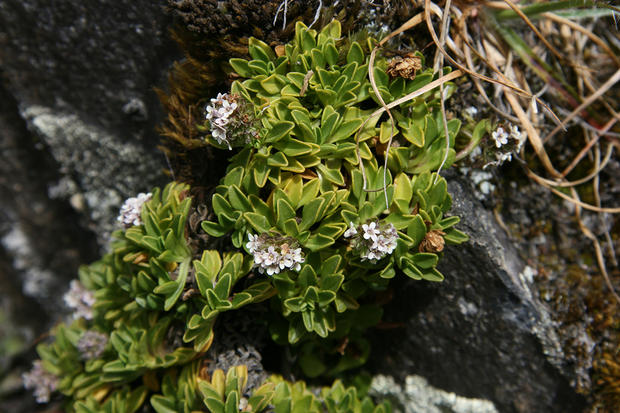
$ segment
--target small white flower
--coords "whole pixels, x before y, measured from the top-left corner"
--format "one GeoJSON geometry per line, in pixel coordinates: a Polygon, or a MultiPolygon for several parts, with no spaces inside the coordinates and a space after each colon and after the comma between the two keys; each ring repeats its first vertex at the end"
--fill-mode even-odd
{"type": "Polygon", "coordinates": [[[216,125],[215,125],[213,126],[212,127],[212,135],[215,140],[220,144],[225,143],[228,145],[229,149],[233,149],[232,148],[226,137],[226,130],[216,125]]]}
{"type": "Polygon", "coordinates": [[[36,360],[33,364],[33,368],[28,372],[23,374],[22,377],[23,384],[26,389],[33,389],[36,400],[39,403],[47,403],[50,399],[51,393],[55,391],[57,388],[59,381],[58,377],[43,368],[43,364],[41,360],[36,360]]]}
{"type": "Polygon", "coordinates": [[[350,226],[344,233],[344,237],[347,238],[348,238],[358,234],[357,229],[353,222],[350,222],[350,226]]]}
{"type": "Polygon", "coordinates": [[[254,258],[254,263],[261,274],[266,272],[269,275],[277,274],[284,270],[292,269],[298,271],[301,269],[301,265],[305,260],[301,248],[293,248],[298,245],[296,240],[290,237],[284,237],[277,235],[268,235],[266,234],[258,235],[248,234],[249,242],[245,245],[254,258]]]}
{"type": "Polygon", "coordinates": [[[93,316],[92,306],[94,305],[95,301],[94,293],[86,288],[77,280],[72,280],[70,284],[70,290],[62,297],[67,305],[67,306],[74,309],[73,318],[77,319],[83,317],[84,319],[91,320],[93,316]]]}
{"type": "Polygon", "coordinates": [[[152,193],[141,193],[134,197],[128,198],[121,207],[119,217],[116,219],[126,228],[133,226],[138,226],[142,224],[141,215],[141,211],[144,204],[152,198],[152,193]]]}
{"type": "Polygon", "coordinates": [[[363,224],[362,226],[363,232],[364,230],[363,238],[367,240],[370,239],[374,241],[376,241],[377,236],[381,233],[380,232],[377,227],[376,222],[372,222],[368,224],[363,224]]]}
{"type": "Polygon", "coordinates": [[[267,255],[266,251],[257,251],[253,254],[254,256],[254,262],[256,265],[260,265],[264,262],[267,257],[267,255]]]}
{"type": "Polygon", "coordinates": [[[478,114],[478,110],[475,106],[471,106],[467,108],[464,111],[467,115],[473,118],[474,117],[478,114]]]}
{"type": "Polygon", "coordinates": [[[376,250],[382,253],[386,253],[389,249],[388,245],[389,241],[389,239],[382,235],[379,235],[372,245],[370,249],[376,250]]]}
{"type": "Polygon", "coordinates": [[[232,99],[231,95],[227,94],[218,93],[217,97],[210,100],[211,104],[206,107],[206,113],[205,117],[210,123],[212,137],[220,144],[226,143],[230,150],[232,147],[229,137],[227,135],[228,132],[227,127],[231,121],[230,117],[233,115],[238,106],[236,102],[229,100],[232,99]]]}
{"type": "Polygon", "coordinates": [[[298,249],[293,250],[293,260],[297,263],[301,263],[305,262],[305,258],[302,255],[302,249],[300,248],[296,248],[298,249]]]}
{"type": "Polygon", "coordinates": [[[266,267],[266,271],[269,276],[280,273],[278,267],[271,266],[267,266],[269,267],[266,267]]]}
{"type": "Polygon", "coordinates": [[[493,133],[492,131],[492,136],[495,142],[496,147],[499,148],[503,145],[507,144],[508,142],[508,138],[509,134],[504,131],[503,127],[499,126],[493,133]]]}
{"type": "Polygon", "coordinates": [[[266,256],[264,260],[264,264],[267,266],[270,266],[274,264],[274,263],[278,263],[280,259],[280,254],[276,251],[274,246],[269,246],[267,250],[267,252],[266,256]]]}
{"type": "Polygon", "coordinates": [[[282,254],[278,265],[281,270],[283,270],[286,268],[292,268],[295,263],[295,262],[292,255],[290,251],[287,252],[282,254]]]}
{"type": "Polygon", "coordinates": [[[106,345],[108,341],[108,336],[102,333],[90,330],[83,333],[77,344],[77,348],[83,360],[88,360],[97,358],[103,354],[106,345]]]}
{"type": "Polygon", "coordinates": [[[517,141],[517,147],[516,151],[519,152],[526,140],[526,134],[519,131],[518,126],[516,125],[511,125],[511,129],[510,136],[517,141]]]}
{"type": "Polygon", "coordinates": [[[367,224],[362,225],[363,232],[361,235],[353,236],[350,241],[350,248],[359,252],[362,261],[368,260],[374,263],[379,260],[392,253],[397,246],[398,232],[392,223],[384,224],[380,224],[376,220],[367,224]]]}
{"type": "Polygon", "coordinates": [[[258,235],[255,235],[248,233],[248,237],[249,241],[246,245],[246,247],[251,254],[254,254],[259,249],[260,243],[258,235]]]}
{"type": "Polygon", "coordinates": [[[517,125],[512,125],[511,123],[510,128],[510,137],[511,137],[519,142],[521,142],[522,138],[522,135],[520,131],[519,130],[517,125]]]}
{"type": "Polygon", "coordinates": [[[502,154],[498,154],[498,158],[499,164],[503,163],[505,161],[511,161],[512,159],[512,153],[504,153],[502,154]]]}

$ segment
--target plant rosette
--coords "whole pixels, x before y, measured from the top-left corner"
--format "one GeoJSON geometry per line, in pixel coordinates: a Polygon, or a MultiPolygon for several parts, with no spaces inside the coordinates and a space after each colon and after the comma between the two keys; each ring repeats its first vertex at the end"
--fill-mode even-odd
{"type": "MultiPolygon", "coordinates": [[[[230,64],[240,79],[233,83],[230,96],[246,102],[244,112],[238,115],[227,105],[226,122],[234,122],[235,116],[253,116],[259,133],[252,129],[246,138],[239,138],[239,128],[232,131],[206,121],[202,127],[208,142],[223,149],[238,147],[238,152],[231,157],[227,171],[212,197],[214,220],[202,222],[203,229],[214,238],[230,235],[233,246],[242,249],[252,257],[254,269],[268,276],[277,293],[274,299],[288,322],[286,328],[271,328],[275,340],[295,344],[314,334],[324,338],[330,335],[341,336],[352,328],[342,321],[345,332],[336,332],[345,312],[360,309],[359,299],[372,291],[384,289],[398,271],[415,280],[441,281],[445,277],[435,268],[445,243],[458,244],[467,240],[467,236],[454,228],[460,218],[446,215],[452,204],[445,179],[433,173],[446,157],[448,167],[455,159],[454,143],[461,122],[453,118],[447,122],[449,137],[446,145],[438,90],[431,90],[391,110],[394,124],[384,115],[372,115],[381,106],[368,77],[369,50],[377,43],[371,38],[362,43],[341,37],[339,22],[333,21],[318,33],[297,22],[294,40],[276,52],[259,40],[251,38],[248,45],[251,60],[231,59],[230,64]]],[[[377,89],[388,104],[436,80],[431,69],[419,70],[414,79],[387,75],[388,62],[379,56],[373,68],[377,89]]],[[[444,84],[444,98],[452,93],[454,85],[444,84]]]]}

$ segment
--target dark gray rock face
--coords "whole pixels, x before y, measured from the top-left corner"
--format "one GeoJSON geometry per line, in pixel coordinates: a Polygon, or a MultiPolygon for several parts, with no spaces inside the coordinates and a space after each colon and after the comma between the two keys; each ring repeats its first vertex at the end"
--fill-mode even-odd
{"type": "Polygon", "coordinates": [[[63,310],[62,297],[79,266],[97,258],[115,225],[115,219],[122,200],[164,182],[165,158],[156,148],[159,142],[155,127],[163,117],[153,86],[165,87],[167,68],[179,55],[167,32],[169,21],[162,9],[164,2],[111,0],[94,2],[73,0],[2,0],[0,6],[0,170],[0,378],[0,411],[36,411],[33,406],[23,404],[34,399],[20,399],[19,372],[29,367],[32,351],[31,343],[61,317],[63,310]]]}
{"type": "Polygon", "coordinates": [[[585,402],[569,385],[569,381],[559,373],[563,366],[563,354],[547,308],[539,299],[532,283],[532,273],[518,257],[514,248],[491,214],[475,198],[468,184],[451,175],[448,179],[450,192],[455,200],[451,213],[461,216],[462,220],[458,227],[470,236],[470,241],[463,245],[447,247],[439,267],[446,278],[444,282],[436,284],[406,280],[394,290],[394,299],[386,308],[385,321],[400,324],[399,328],[382,332],[373,345],[372,365],[377,372],[394,375],[404,382],[406,376],[414,374],[423,376],[433,385],[461,396],[492,400],[499,412],[582,412],[585,402]]]}
{"type": "Polygon", "coordinates": [[[64,108],[88,115],[85,120],[124,132],[127,139],[131,133],[145,135],[145,121],[157,119],[159,108],[150,88],[159,83],[172,55],[166,29],[168,20],[162,10],[164,2],[150,1],[127,1],[107,0],[92,2],[73,0],[46,1],[42,0],[5,0],[0,5],[0,56],[7,79],[20,103],[36,104],[60,110],[64,108]]]}
{"type": "Polygon", "coordinates": [[[51,197],[71,200],[73,207],[84,213],[90,221],[89,226],[103,244],[112,229],[113,217],[123,199],[149,187],[161,180],[165,159],[156,149],[159,139],[154,129],[161,118],[161,110],[152,87],[165,85],[165,74],[170,62],[176,58],[176,50],[167,34],[168,20],[162,9],[163,3],[148,1],[110,1],[88,2],[65,0],[50,2],[39,0],[22,1],[8,0],[0,3],[0,58],[5,86],[15,97],[30,130],[43,141],[58,164],[61,179],[49,188],[51,197]]]}

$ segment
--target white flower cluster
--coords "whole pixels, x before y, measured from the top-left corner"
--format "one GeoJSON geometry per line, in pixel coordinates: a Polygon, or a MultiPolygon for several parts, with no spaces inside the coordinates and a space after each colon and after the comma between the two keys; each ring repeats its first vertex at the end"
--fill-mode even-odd
{"type": "Polygon", "coordinates": [[[94,293],[86,288],[77,280],[72,280],[70,284],[70,289],[63,297],[67,306],[74,309],[73,318],[77,319],[81,317],[90,321],[93,317],[93,313],[92,306],[94,305],[95,301],[94,293]]]}
{"type": "Polygon", "coordinates": [[[504,129],[504,127],[500,126],[491,134],[497,149],[501,149],[494,153],[496,160],[487,163],[483,168],[484,169],[491,165],[498,166],[502,164],[503,162],[512,160],[513,151],[518,152],[521,148],[525,141],[525,135],[521,133],[516,125],[509,124],[509,132],[504,129]]]}
{"type": "Polygon", "coordinates": [[[301,265],[305,260],[300,247],[296,247],[298,243],[290,237],[272,236],[265,234],[258,235],[248,234],[249,241],[246,245],[247,250],[254,256],[254,262],[261,274],[266,272],[269,275],[277,274],[284,270],[291,269],[297,271],[301,270],[301,265]]]}
{"type": "Polygon", "coordinates": [[[206,119],[210,121],[212,137],[220,144],[226,143],[231,150],[232,148],[229,140],[227,137],[227,126],[230,122],[230,118],[237,108],[237,103],[232,98],[230,94],[226,94],[218,93],[217,97],[211,99],[211,104],[206,107],[206,119]]]}
{"type": "Polygon", "coordinates": [[[152,197],[152,193],[141,193],[134,197],[128,198],[124,203],[121,208],[120,213],[117,219],[126,229],[132,226],[137,226],[142,224],[141,215],[141,211],[144,204],[149,201],[152,197]]]}
{"type": "Polygon", "coordinates": [[[351,222],[349,227],[344,234],[344,238],[350,238],[350,245],[354,250],[358,250],[362,261],[368,260],[374,263],[379,260],[392,253],[396,247],[397,243],[398,235],[397,231],[393,224],[380,224],[376,221],[372,221],[357,227],[351,222]]]}
{"type": "Polygon", "coordinates": [[[508,142],[508,134],[504,129],[503,127],[499,126],[496,130],[492,132],[492,138],[494,139],[496,147],[499,148],[503,145],[506,145],[508,142]]]}
{"type": "Polygon", "coordinates": [[[500,125],[496,130],[492,132],[492,137],[494,141],[497,148],[500,148],[504,145],[508,144],[508,139],[511,138],[515,140],[520,147],[523,142],[523,136],[516,125],[509,124],[510,131],[508,132],[500,125]]]}
{"type": "Polygon", "coordinates": [[[83,360],[97,359],[104,351],[106,345],[108,341],[108,336],[102,333],[90,330],[83,333],[79,340],[77,344],[77,348],[83,360]]]}
{"type": "Polygon", "coordinates": [[[25,388],[34,390],[34,395],[38,403],[47,403],[50,399],[51,393],[55,391],[57,388],[59,381],[58,377],[43,368],[43,364],[41,360],[36,360],[33,364],[33,368],[28,372],[23,374],[22,377],[23,384],[25,388]]]}

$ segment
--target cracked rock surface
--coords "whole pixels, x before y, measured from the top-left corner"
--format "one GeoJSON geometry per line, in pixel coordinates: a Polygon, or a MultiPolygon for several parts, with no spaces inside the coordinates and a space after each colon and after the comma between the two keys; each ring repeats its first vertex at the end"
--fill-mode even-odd
{"type": "Polygon", "coordinates": [[[492,401],[500,412],[582,412],[585,401],[569,386],[569,378],[560,373],[565,362],[555,328],[546,305],[541,302],[532,283],[532,272],[519,258],[515,249],[493,217],[474,196],[470,184],[451,174],[448,178],[449,190],[454,200],[451,213],[461,217],[459,228],[471,237],[464,245],[447,247],[438,267],[445,276],[444,282],[435,284],[426,282],[403,280],[394,289],[394,297],[385,310],[384,321],[397,324],[398,328],[383,331],[375,339],[372,364],[376,372],[394,376],[402,384],[410,374],[423,376],[432,385],[461,396],[492,401]]]}

